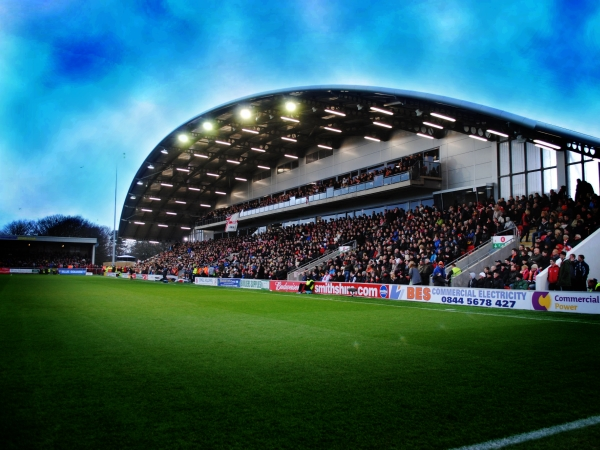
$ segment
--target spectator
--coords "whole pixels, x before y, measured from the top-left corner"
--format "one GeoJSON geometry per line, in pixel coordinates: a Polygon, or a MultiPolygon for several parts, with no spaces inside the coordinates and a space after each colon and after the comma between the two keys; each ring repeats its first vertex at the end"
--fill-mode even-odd
{"type": "Polygon", "coordinates": [[[574,265],[574,275],[573,290],[578,291],[585,291],[587,284],[587,280],[589,273],[589,265],[585,261],[585,256],[581,254],[577,256],[577,261],[574,265]]]}
{"type": "Polygon", "coordinates": [[[557,290],[558,288],[559,273],[560,269],[556,264],[555,260],[551,258],[550,262],[550,266],[548,268],[548,276],[549,290],[557,290]]]}

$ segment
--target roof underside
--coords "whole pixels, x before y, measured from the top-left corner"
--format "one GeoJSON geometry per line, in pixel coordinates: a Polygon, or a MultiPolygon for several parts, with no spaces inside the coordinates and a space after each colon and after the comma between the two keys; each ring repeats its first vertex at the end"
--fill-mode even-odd
{"type": "Polygon", "coordinates": [[[321,147],[338,149],[345,138],[357,136],[388,140],[393,132],[402,130],[414,133],[422,133],[441,140],[449,130],[466,134],[473,134],[489,140],[502,141],[508,138],[486,131],[494,130],[513,139],[540,140],[558,147],[597,157],[594,147],[600,147],[599,139],[488,107],[445,97],[411,91],[358,86],[315,86],[269,92],[243,98],[214,108],[192,119],[169,134],[150,153],[132,181],[122,212],[119,231],[121,237],[155,241],[178,240],[189,233],[196,220],[214,208],[222,193],[228,194],[236,183],[248,183],[260,171],[272,169],[289,155],[301,158],[321,147]],[[287,102],[295,103],[296,109],[290,112],[286,107],[287,102]],[[251,112],[248,118],[242,118],[242,109],[251,112]],[[454,123],[432,113],[454,118],[454,123]],[[212,124],[212,130],[204,128],[206,123],[212,124]],[[424,122],[444,127],[439,129],[424,122]]]}

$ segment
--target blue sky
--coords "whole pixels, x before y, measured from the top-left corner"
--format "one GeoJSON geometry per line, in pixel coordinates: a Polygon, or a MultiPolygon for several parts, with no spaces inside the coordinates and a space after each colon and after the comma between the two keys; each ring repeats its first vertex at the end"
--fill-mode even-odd
{"type": "Polygon", "coordinates": [[[355,84],[417,90],[471,101],[600,137],[600,3],[591,1],[343,1],[236,1],[141,0],[137,1],[1,0],[0,11],[0,227],[15,219],[36,219],[52,214],[77,214],[99,224],[113,226],[115,165],[119,166],[118,215],[132,179],[149,152],[169,132],[192,117],[219,104],[244,96],[274,89],[317,84],[355,84]]]}

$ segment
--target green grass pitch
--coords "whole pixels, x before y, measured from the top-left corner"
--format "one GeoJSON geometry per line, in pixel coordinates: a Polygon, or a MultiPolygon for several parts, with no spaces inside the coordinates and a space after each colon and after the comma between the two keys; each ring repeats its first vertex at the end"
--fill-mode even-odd
{"type": "MultiPolygon", "coordinates": [[[[344,297],[299,295],[88,277],[1,275],[0,280],[0,445],[3,449],[24,448],[340,448],[452,448],[515,435],[600,414],[600,318],[593,316],[478,309],[419,303],[366,300],[344,297]]],[[[516,446],[520,448],[599,448],[599,425],[516,446]]]]}

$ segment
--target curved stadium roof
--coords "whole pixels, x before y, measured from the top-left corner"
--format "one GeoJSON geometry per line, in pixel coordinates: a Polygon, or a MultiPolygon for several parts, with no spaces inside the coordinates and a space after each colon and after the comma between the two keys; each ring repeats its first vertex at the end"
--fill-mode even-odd
{"type": "Polygon", "coordinates": [[[488,140],[502,141],[511,138],[542,141],[558,151],[569,149],[599,158],[600,139],[489,107],[447,97],[411,91],[377,87],[333,85],[301,87],[267,92],[246,97],[218,106],[195,117],[172,131],[152,150],[135,175],[122,210],[119,231],[121,237],[143,240],[178,240],[189,234],[196,221],[214,207],[223,193],[228,194],[234,184],[250,182],[257,172],[274,168],[287,154],[301,158],[320,145],[337,149],[346,137],[365,136],[387,141],[395,129],[426,134],[438,139],[443,138],[449,130],[466,134],[476,134],[488,140]],[[290,102],[296,106],[292,112],[285,106],[290,102]],[[388,124],[393,128],[379,126],[373,122],[388,124]],[[438,129],[423,122],[444,127],[438,129]],[[455,119],[450,122],[439,115],[455,119]]]}

